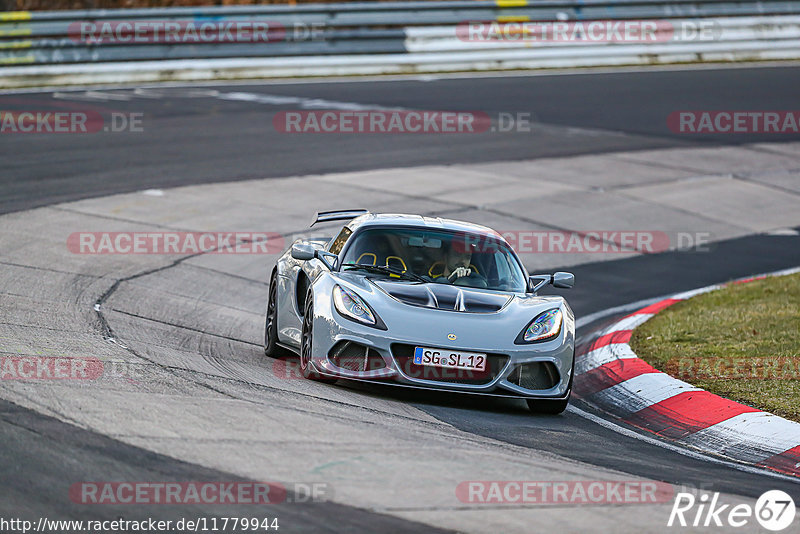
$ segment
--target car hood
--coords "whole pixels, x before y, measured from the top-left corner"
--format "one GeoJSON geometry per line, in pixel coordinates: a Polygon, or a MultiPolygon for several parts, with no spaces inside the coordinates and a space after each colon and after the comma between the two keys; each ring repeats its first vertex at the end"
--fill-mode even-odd
{"type": "MultiPolygon", "coordinates": [[[[555,295],[540,296],[530,293],[504,292],[432,283],[424,283],[367,276],[357,273],[331,273],[330,283],[339,284],[357,292],[373,310],[386,324],[394,338],[429,343],[433,346],[452,346],[489,352],[496,351],[499,343],[514,347],[513,341],[524,328],[538,315],[550,309],[559,308],[565,312],[565,323],[574,324],[573,315],[563,297],[555,295]],[[457,334],[457,341],[452,341],[445,336],[449,333],[457,334]],[[456,298],[463,304],[460,311],[456,306],[456,298]],[[437,299],[429,300],[428,288],[437,299]]],[[[547,343],[537,346],[541,350],[547,343]]]]}
{"type": "Polygon", "coordinates": [[[386,280],[370,279],[370,282],[387,294],[400,302],[410,305],[420,307],[474,313],[495,313],[503,309],[513,297],[513,295],[460,286],[435,283],[419,283],[397,282],[386,280]]]}

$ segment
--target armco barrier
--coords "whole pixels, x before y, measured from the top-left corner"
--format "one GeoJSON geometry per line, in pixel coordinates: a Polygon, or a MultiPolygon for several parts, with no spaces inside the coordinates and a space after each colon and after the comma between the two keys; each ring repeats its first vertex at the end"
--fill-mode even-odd
{"type": "Polygon", "coordinates": [[[4,87],[45,83],[76,83],[331,74],[360,74],[663,63],[675,62],[792,59],[800,57],[800,0],[543,0],[529,3],[525,0],[410,2],[237,6],[151,9],[14,12],[0,13],[0,78],[4,87]],[[632,39],[620,33],[595,35],[594,30],[609,21],[651,27],[650,39],[632,39]],[[467,23],[482,21],[489,30],[484,38],[474,38],[467,23]]]}

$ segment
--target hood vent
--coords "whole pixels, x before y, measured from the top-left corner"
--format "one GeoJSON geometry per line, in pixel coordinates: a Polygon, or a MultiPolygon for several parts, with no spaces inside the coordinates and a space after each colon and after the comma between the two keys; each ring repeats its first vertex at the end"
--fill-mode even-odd
{"type": "Polygon", "coordinates": [[[490,293],[463,287],[433,283],[409,283],[372,280],[372,282],[388,294],[403,303],[415,306],[436,309],[474,313],[495,313],[502,309],[512,297],[506,295],[490,293]]]}

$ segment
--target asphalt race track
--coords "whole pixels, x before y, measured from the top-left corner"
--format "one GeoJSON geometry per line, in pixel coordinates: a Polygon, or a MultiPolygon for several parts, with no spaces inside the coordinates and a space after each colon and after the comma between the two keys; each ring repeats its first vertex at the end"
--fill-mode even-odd
{"type": "Polygon", "coordinates": [[[204,90],[178,88],[153,89],[125,100],[132,91],[117,91],[118,99],[88,98],[71,89],[64,98],[54,99],[52,93],[3,95],[0,100],[4,109],[48,110],[81,109],[143,113],[145,132],[86,137],[72,136],[46,138],[47,158],[34,134],[7,137],[0,147],[6,165],[1,182],[0,213],[51,203],[155,187],[393,167],[512,160],[701,144],[789,141],[791,134],[677,135],[667,127],[668,114],[680,110],[794,109],[800,77],[798,68],[774,67],[712,70],[656,71],[646,73],[586,74],[522,77],[512,76],[426,81],[381,80],[366,82],[220,86],[204,90]],[[245,100],[204,97],[210,89],[223,93],[255,92],[273,95],[411,109],[527,113],[534,124],[529,135],[499,132],[458,137],[430,135],[287,135],[276,132],[271,125],[277,111],[296,108],[297,104],[263,105],[245,100]]]}
{"type": "MultiPolygon", "coordinates": [[[[286,532],[525,531],[530,522],[574,532],[616,527],[620,532],[665,531],[664,508],[610,506],[578,511],[540,507],[485,510],[454,501],[452,480],[550,480],[549,475],[594,480],[602,476],[652,479],[687,488],[704,488],[748,503],[769,489],[781,489],[800,499],[798,482],[689,457],[601,426],[573,410],[558,416],[531,416],[521,401],[437,394],[354,383],[323,385],[301,380],[284,380],[261,350],[267,275],[275,257],[81,257],[64,251],[64,235],[82,230],[194,229],[253,223],[288,237],[303,234],[313,212],[329,203],[474,219],[540,226],[536,201],[496,209],[458,198],[459,172],[490,172],[493,166],[552,157],[554,169],[568,168],[574,157],[609,158],[625,170],[639,152],[646,155],[635,164],[665,172],[694,172],[688,159],[671,165],[646,161],[655,151],[704,149],[744,160],[781,161],[781,170],[741,175],[722,168],[716,173],[747,193],[761,187],[785,200],[772,215],[781,224],[726,226],[709,214],[714,241],[707,250],[581,259],[553,257],[546,269],[574,271],[578,284],[567,297],[581,323],[578,335],[621,314],[593,315],[608,309],[736,278],[800,265],[800,157],[794,146],[800,135],[678,135],[668,129],[665,117],[677,110],[795,110],[800,68],[789,66],[578,74],[258,84],[32,92],[0,95],[1,109],[30,110],[80,109],[143,114],[144,131],[71,135],[6,135],[0,144],[4,167],[0,182],[2,253],[3,355],[59,351],[121,361],[141,369],[135,380],[103,380],[93,385],[0,383],[0,474],[5,484],[0,516],[74,518],[244,516],[254,513],[246,506],[87,506],[68,501],[70,484],[83,480],[326,481],[333,489],[325,503],[293,502],[258,510],[258,516],[278,516],[286,532]],[[531,130],[469,135],[411,135],[281,134],[272,127],[277,113],[289,109],[351,109],[355,105],[368,109],[454,110],[531,115],[531,130]],[[382,169],[438,168],[443,195],[438,199],[398,173],[383,187],[382,169]],[[374,171],[375,183],[364,183],[361,173],[374,171]]],[[[636,185],[605,182],[587,177],[586,191],[602,193],[636,185]]],[[[696,229],[697,209],[674,207],[689,220],[683,229],[696,229]]],[[[589,211],[578,227],[606,224],[589,211]]],[[[533,164],[527,168],[540,183],[550,179],[533,164]]],[[[658,187],[663,177],[651,176],[647,184],[658,187]]],[[[578,401],[575,408],[603,417],[578,401]]],[[[762,206],[748,216],[767,218],[762,206]]],[[[514,187],[499,180],[494,188],[514,187]]]]}

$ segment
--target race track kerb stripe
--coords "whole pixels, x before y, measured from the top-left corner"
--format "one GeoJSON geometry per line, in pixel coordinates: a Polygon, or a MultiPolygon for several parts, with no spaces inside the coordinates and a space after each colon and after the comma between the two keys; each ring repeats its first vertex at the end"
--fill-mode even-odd
{"type": "Polygon", "coordinates": [[[660,436],[671,439],[680,439],[700,430],[705,429],[742,413],[759,412],[760,410],[724,398],[704,390],[683,392],[643,409],[626,418],[626,422],[654,433],[660,436]]]}
{"type": "Polygon", "coordinates": [[[632,330],[619,330],[599,337],[591,343],[583,347],[578,351],[577,355],[582,355],[596,349],[615,343],[627,343],[630,341],[632,330]]]}
{"type": "Polygon", "coordinates": [[[779,472],[800,477],[800,445],[797,446],[782,453],[771,457],[761,462],[757,465],[779,472]]]}
{"type": "Polygon", "coordinates": [[[638,358],[633,358],[629,359],[618,359],[605,364],[584,373],[580,376],[580,380],[575,385],[575,391],[581,398],[586,397],[607,388],[614,386],[632,378],[648,373],[656,373],[660,372],[645,361],[638,358]]]}

